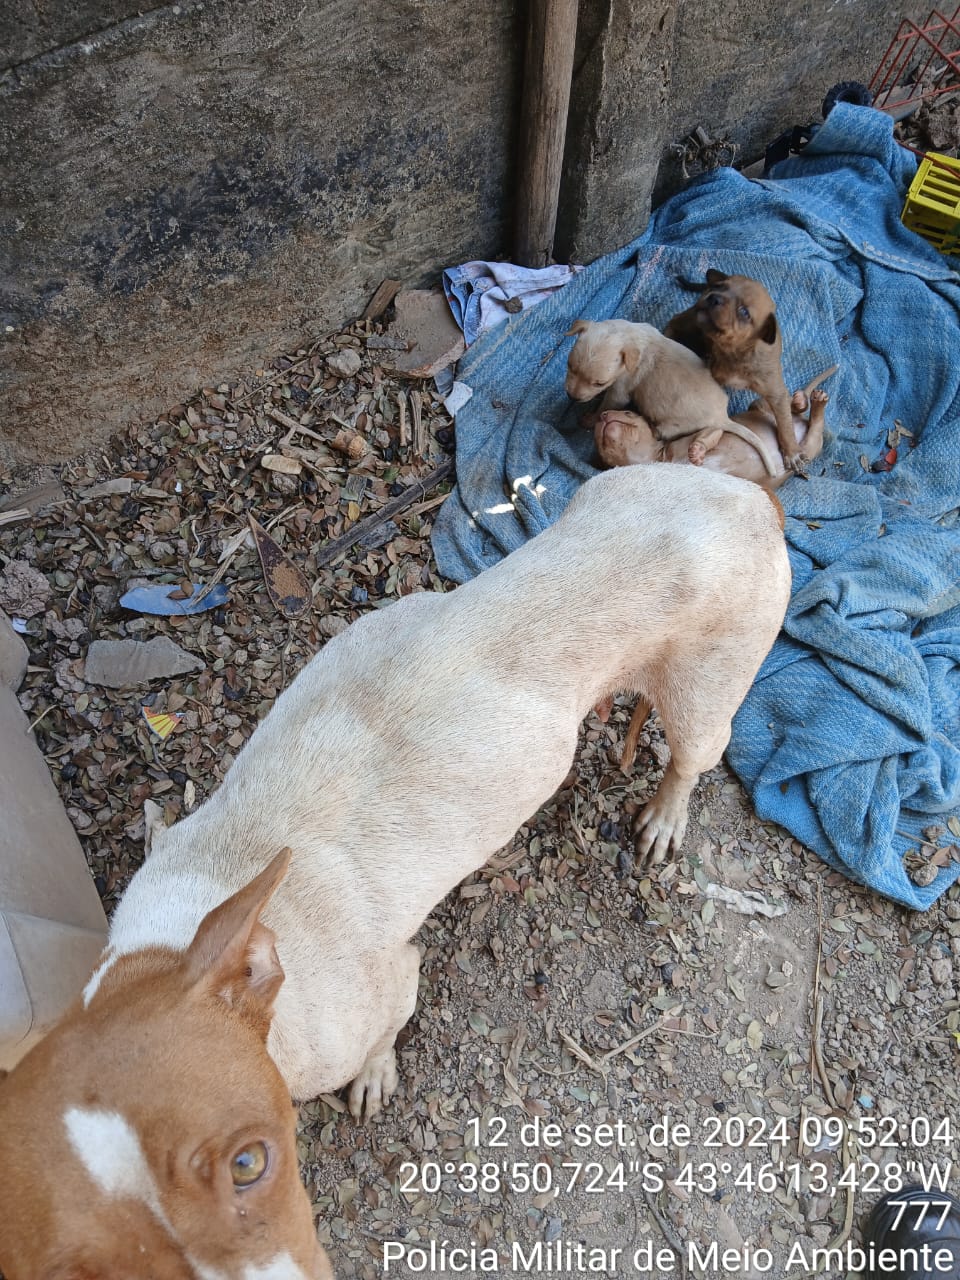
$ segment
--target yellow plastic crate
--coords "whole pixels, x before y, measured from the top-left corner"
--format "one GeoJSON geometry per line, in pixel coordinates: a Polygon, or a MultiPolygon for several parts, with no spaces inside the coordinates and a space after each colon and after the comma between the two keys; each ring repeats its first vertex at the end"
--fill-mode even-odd
{"type": "Polygon", "coordinates": [[[951,255],[960,251],[960,160],[930,152],[922,161],[909,189],[901,220],[904,225],[919,234],[941,252],[951,255]]]}

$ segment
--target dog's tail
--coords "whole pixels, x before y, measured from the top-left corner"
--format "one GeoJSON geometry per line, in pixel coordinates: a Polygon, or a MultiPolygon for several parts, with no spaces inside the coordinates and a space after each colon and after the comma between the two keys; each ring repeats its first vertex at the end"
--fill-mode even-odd
{"type": "Polygon", "coordinates": [[[834,365],[811,380],[803,389],[804,394],[809,397],[810,393],[817,387],[838,371],[839,365],[834,365]]]}

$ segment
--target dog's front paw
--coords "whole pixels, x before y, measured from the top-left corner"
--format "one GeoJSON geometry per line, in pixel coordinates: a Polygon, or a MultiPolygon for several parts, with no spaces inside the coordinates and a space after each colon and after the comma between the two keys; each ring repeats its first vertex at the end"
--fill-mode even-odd
{"type": "Polygon", "coordinates": [[[812,405],[817,404],[826,405],[829,401],[829,394],[821,388],[817,388],[812,391],[810,395],[810,401],[812,405]]]}
{"type": "Polygon", "coordinates": [[[799,390],[793,393],[790,403],[792,413],[799,414],[806,412],[808,405],[807,393],[803,390],[799,390]]]}
{"type": "Polygon", "coordinates": [[[684,838],[687,822],[687,801],[667,798],[661,789],[635,819],[634,831],[638,853],[652,865],[661,864],[671,851],[678,851],[684,838]]]}
{"type": "Polygon", "coordinates": [[[399,1081],[394,1050],[392,1046],[388,1050],[372,1054],[359,1074],[350,1085],[348,1100],[350,1114],[358,1121],[362,1116],[367,1120],[372,1119],[392,1097],[398,1086],[399,1081]]]}
{"type": "Polygon", "coordinates": [[[693,440],[688,447],[688,460],[692,465],[699,466],[703,465],[706,455],[706,449],[702,442],[693,440]]]}

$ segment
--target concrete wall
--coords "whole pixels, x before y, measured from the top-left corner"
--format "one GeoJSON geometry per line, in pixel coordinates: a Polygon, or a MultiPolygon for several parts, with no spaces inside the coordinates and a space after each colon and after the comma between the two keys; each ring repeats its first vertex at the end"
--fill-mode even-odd
{"type": "MultiPolygon", "coordinates": [[[[157,413],[202,383],[214,382],[355,314],[385,275],[423,283],[445,263],[509,253],[524,6],[519,0],[330,0],[186,0],[139,16],[130,0],[84,0],[69,6],[14,0],[3,29],[0,69],[0,458],[49,460],[69,456],[133,418],[157,413]]],[[[881,0],[718,0],[705,16],[699,0],[582,0],[557,254],[586,260],[639,233],[653,194],[668,191],[678,179],[668,146],[700,122],[714,137],[727,131],[748,156],[788,123],[813,118],[830,83],[869,74],[896,26],[898,10],[881,0]]]]}

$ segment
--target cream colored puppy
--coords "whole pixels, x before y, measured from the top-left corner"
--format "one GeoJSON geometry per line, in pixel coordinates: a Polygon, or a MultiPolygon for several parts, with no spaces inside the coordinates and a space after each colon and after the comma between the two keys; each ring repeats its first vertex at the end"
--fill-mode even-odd
{"type": "Polygon", "coordinates": [[[578,338],[569,354],[565,390],[575,401],[587,401],[603,393],[600,411],[632,407],[647,419],[659,440],[666,441],[717,428],[740,438],[756,449],[769,476],[781,475],[783,467],[758,434],[729,416],[727,395],[699,356],[647,324],[613,319],[594,322],[578,319],[568,332],[578,338]]]}
{"type": "Polygon", "coordinates": [[[783,621],[791,577],[776,503],[755,485],[697,468],[652,466],[620,468],[585,482],[557,523],[476,579],[449,593],[421,593],[367,614],[327,644],[283,693],[208,802],[170,829],[153,828],[151,852],[116,909],[104,958],[83,995],[91,1010],[121,957],[158,948],[187,949],[208,913],[247,885],[287,845],[292,851],[289,871],[262,912],[285,977],[276,995],[267,1047],[296,1099],[310,1098],[349,1083],[351,1111],[374,1113],[397,1085],[393,1042],[416,1002],[419,955],[411,940],[438,901],[503,846],[560,785],[574,760],[580,722],[596,704],[617,690],[642,692],[659,710],[673,756],[658,790],[637,820],[639,849],[659,861],[684,838],[689,794],[701,771],[717,764],[729,738],[731,721],[783,621]]]}

